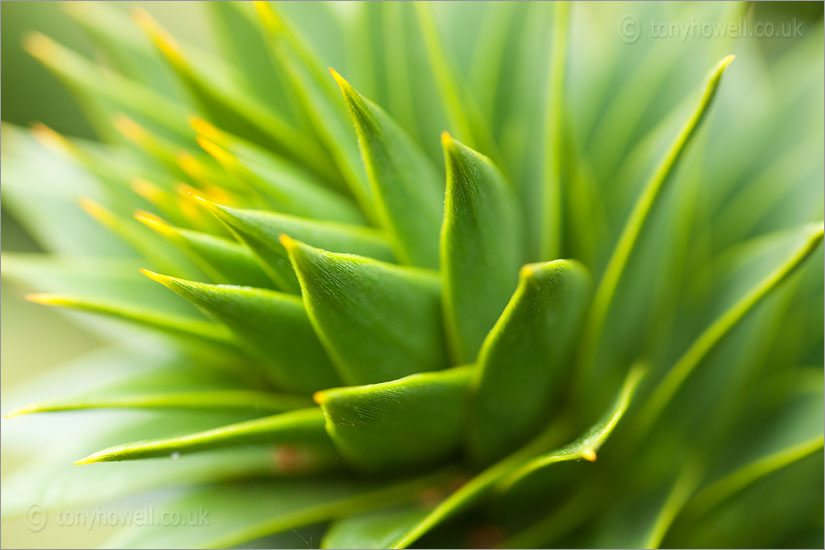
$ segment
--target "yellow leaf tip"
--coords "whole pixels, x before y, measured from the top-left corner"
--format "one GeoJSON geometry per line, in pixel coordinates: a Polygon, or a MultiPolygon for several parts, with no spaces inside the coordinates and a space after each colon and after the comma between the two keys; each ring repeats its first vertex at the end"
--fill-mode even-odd
{"type": "Polygon", "coordinates": [[[87,197],[82,197],[77,200],[79,205],[88,215],[104,224],[111,219],[111,213],[101,205],[95,201],[87,197]]]}
{"type": "Polygon", "coordinates": [[[33,293],[23,296],[28,301],[39,304],[49,306],[60,305],[64,302],[61,296],[55,294],[43,293],[33,293]]]}
{"type": "Polygon", "coordinates": [[[346,95],[351,95],[355,94],[355,91],[348,81],[341,76],[336,70],[331,67],[330,66],[329,71],[342,91],[346,95]]]}
{"type": "Polygon", "coordinates": [[[118,114],[113,117],[112,122],[113,126],[125,137],[131,141],[138,142],[147,136],[146,130],[135,121],[124,114],[118,114]]]}
{"type": "Polygon", "coordinates": [[[295,249],[297,246],[297,242],[286,234],[279,234],[279,241],[283,247],[289,251],[295,249]]]}
{"type": "Polygon", "coordinates": [[[445,149],[454,145],[454,141],[451,135],[447,131],[443,131],[441,134],[441,141],[442,145],[445,149]]]}
{"type": "Polygon", "coordinates": [[[188,119],[189,124],[195,132],[213,141],[218,141],[221,134],[219,130],[212,124],[202,118],[192,114],[188,119]]]}
{"type": "Polygon", "coordinates": [[[35,58],[41,59],[45,59],[52,56],[52,54],[56,49],[56,44],[47,36],[39,32],[30,32],[25,34],[22,43],[24,50],[35,58]]]}
{"type": "Polygon", "coordinates": [[[168,280],[170,279],[169,277],[152,271],[147,269],[142,269],[139,270],[141,274],[147,277],[152,280],[161,284],[166,285],[168,280]]]}
{"type": "Polygon", "coordinates": [[[143,211],[138,211],[134,214],[134,218],[141,223],[163,234],[167,234],[171,232],[171,226],[158,216],[149,212],[143,211]]]}
{"type": "Polygon", "coordinates": [[[316,391],[315,393],[314,391],[312,398],[315,403],[319,405],[322,405],[326,400],[326,395],[325,391],[316,391]]]}
{"type": "Polygon", "coordinates": [[[9,419],[23,415],[32,412],[32,411],[25,407],[21,408],[15,409],[4,415],[4,419],[9,419]]]}
{"type": "Polygon", "coordinates": [[[92,463],[100,462],[101,461],[99,457],[93,454],[89,456],[82,458],[76,461],[72,462],[72,465],[84,465],[92,463]]]}

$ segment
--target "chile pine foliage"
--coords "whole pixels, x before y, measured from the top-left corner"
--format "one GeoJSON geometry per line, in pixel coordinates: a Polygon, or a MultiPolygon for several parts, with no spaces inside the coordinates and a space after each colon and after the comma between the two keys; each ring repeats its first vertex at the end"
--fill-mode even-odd
{"type": "Polygon", "coordinates": [[[94,62],[37,33],[28,36],[24,47],[71,88],[100,137],[94,142],[64,136],[43,125],[2,128],[3,198],[49,254],[4,254],[2,275],[34,288],[33,302],[65,308],[112,344],[41,381],[38,399],[10,414],[53,412],[10,421],[23,428],[44,421],[48,435],[21,443],[32,463],[4,481],[3,512],[12,516],[35,504],[49,510],[105,504],[108,510],[143,504],[180,521],[126,526],[107,544],[118,547],[322,546],[327,547],[585,547],[822,546],[822,206],[823,91],[821,22],[811,22],[781,50],[749,38],[682,39],[649,35],[657,21],[753,22],[746,5],[732,4],[358,3],[214,3],[186,6],[209,14],[215,42],[203,50],[175,38],[148,14],[101,3],[66,4],[66,14],[88,33],[101,55],[94,62]]]}

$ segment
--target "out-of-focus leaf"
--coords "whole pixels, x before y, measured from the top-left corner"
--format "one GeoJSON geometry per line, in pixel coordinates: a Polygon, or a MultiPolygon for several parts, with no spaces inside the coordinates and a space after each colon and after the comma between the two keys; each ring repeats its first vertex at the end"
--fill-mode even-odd
{"type": "Polygon", "coordinates": [[[162,94],[155,91],[102,66],[93,64],[76,53],[56,43],[42,34],[36,33],[28,36],[25,46],[27,51],[73,88],[78,90],[86,97],[98,102],[103,100],[117,106],[132,116],[138,116],[145,120],[150,120],[157,126],[165,129],[175,135],[185,137],[189,135],[186,119],[187,113],[181,105],[162,94]]]}
{"type": "Polygon", "coordinates": [[[213,3],[205,6],[209,14],[223,54],[232,65],[238,68],[237,76],[240,84],[246,92],[256,96],[259,101],[288,119],[296,119],[296,98],[285,81],[286,77],[282,68],[273,62],[267,50],[267,45],[259,27],[254,20],[254,11],[248,3],[213,3]]]}
{"type": "Polygon", "coordinates": [[[146,275],[179,294],[228,327],[235,336],[264,367],[267,375],[278,387],[295,392],[309,392],[337,385],[340,380],[313,330],[300,299],[291,295],[268,290],[226,285],[213,285],[183,280],[145,271],[146,275]]]}
{"type": "Polygon", "coordinates": [[[685,519],[691,522],[699,521],[718,506],[741,491],[780,470],[822,449],[823,445],[823,420],[821,412],[823,407],[822,382],[822,369],[818,368],[800,368],[765,379],[756,394],[762,406],[750,411],[751,426],[741,426],[742,434],[733,437],[725,452],[719,452],[717,472],[706,485],[691,500],[685,512],[685,519]],[[789,389],[782,378],[791,382],[789,389]],[[752,433],[759,433],[759,438],[752,437],[752,433]]]}
{"type": "Polygon", "coordinates": [[[601,332],[608,309],[613,299],[613,295],[647,218],[661,191],[711,106],[725,69],[733,60],[735,56],[727,56],[712,69],[698,104],[668,150],[666,155],[655,171],[638,198],[617,242],[594,296],[592,307],[585,326],[581,348],[583,354],[579,366],[581,382],[587,378],[596,354],[601,332]]]}
{"type": "Polygon", "coordinates": [[[555,10],[554,17],[552,56],[545,111],[544,132],[545,150],[543,166],[544,183],[542,187],[541,229],[540,240],[541,260],[553,260],[559,256],[561,248],[563,223],[562,218],[563,207],[561,173],[562,169],[563,139],[562,133],[565,123],[565,111],[563,101],[563,95],[567,45],[567,32],[569,25],[568,2],[557,2],[554,6],[555,10]]]}
{"type": "Polygon", "coordinates": [[[469,394],[470,366],[445,371],[412,375],[395,381],[363,386],[331,389],[316,393],[315,398],[322,408],[327,420],[327,431],[342,455],[354,466],[365,471],[392,470],[433,463],[454,453],[460,445],[469,394]]]}
{"type": "Polygon", "coordinates": [[[239,240],[245,243],[254,254],[271,278],[282,290],[295,293],[300,292],[300,287],[286,250],[280,242],[280,235],[284,234],[313,246],[336,252],[357,254],[384,261],[392,261],[394,257],[391,248],[380,232],[373,229],[330,222],[324,222],[263,211],[241,210],[209,202],[204,202],[207,208],[233,232],[239,240]]]}
{"type": "Polygon", "coordinates": [[[235,349],[235,343],[230,332],[218,324],[169,313],[113,301],[54,294],[31,294],[26,297],[31,301],[45,305],[63,307],[75,310],[109,316],[141,325],[161,332],[193,339],[231,349],[235,349]]]}
{"type": "Polygon", "coordinates": [[[241,160],[216,143],[205,137],[198,137],[198,143],[217,160],[236,181],[258,195],[274,209],[283,213],[349,223],[363,223],[363,217],[353,203],[343,196],[321,185],[307,175],[305,171],[271,155],[265,158],[259,156],[256,161],[250,161],[248,157],[241,160]]]}
{"type": "Polygon", "coordinates": [[[134,12],[135,21],[153,41],[172,69],[203,109],[215,123],[254,142],[277,149],[309,166],[323,166],[328,164],[328,157],[316,143],[287,122],[282,117],[258,104],[254,98],[244,95],[231,87],[228,82],[217,82],[213,75],[205,75],[184,57],[183,51],[175,42],[145,11],[138,10],[134,12]]]}
{"type": "Polygon", "coordinates": [[[303,454],[308,453],[304,460],[331,460],[335,452],[324,428],[324,417],[319,408],[308,408],[283,413],[273,416],[251,420],[184,436],[152,441],[146,441],[114,446],[97,452],[75,462],[76,465],[113,461],[140,459],[164,456],[178,456],[182,454],[230,446],[239,446],[255,444],[268,444],[280,446],[294,446],[303,454]]]}
{"type": "Polygon", "coordinates": [[[469,362],[474,360],[485,337],[503,309],[516,286],[519,267],[524,260],[522,234],[515,196],[501,174],[489,159],[458,142],[445,133],[442,137],[447,167],[447,186],[444,221],[441,234],[441,270],[444,295],[445,322],[453,355],[457,362],[469,362]]]}
{"type": "Polygon", "coordinates": [[[97,392],[82,397],[58,399],[38,402],[10,412],[5,416],[9,417],[40,412],[49,412],[107,408],[166,409],[226,410],[248,410],[264,412],[281,412],[307,406],[311,404],[307,399],[297,396],[257,391],[227,390],[216,390],[212,391],[195,391],[175,393],[163,393],[102,396],[97,392]]]}
{"type": "Polygon", "coordinates": [[[167,511],[177,510],[181,517],[186,517],[190,510],[208,510],[208,522],[189,521],[184,525],[132,528],[109,542],[106,546],[140,548],[159,546],[174,548],[207,547],[236,547],[247,541],[299,527],[323,522],[413,501],[424,491],[439,487],[450,477],[440,472],[419,478],[407,479],[388,484],[363,481],[278,481],[214,486],[201,489],[169,503],[167,511]]]}
{"type": "Polygon", "coordinates": [[[321,542],[321,548],[336,549],[377,549],[386,548],[419,521],[428,513],[428,509],[422,506],[415,505],[411,506],[386,509],[366,514],[348,517],[332,524],[325,534],[321,542]]]}
{"type": "Polygon", "coordinates": [[[177,275],[194,277],[200,274],[193,265],[171,252],[170,244],[132,219],[122,217],[104,207],[91,199],[81,198],[80,205],[87,214],[119,237],[136,251],[155,268],[171,272],[177,275]]]}
{"type": "Polygon", "coordinates": [[[542,469],[551,464],[569,460],[585,459],[591,461],[596,459],[596,451],[604,443],[627,408],[634,392],[644,373],[644,367],[634,367],[628,374],[613,406],[606,412],[605,416],[580,437],[573,442],[555,451],[542,454],[547,447],[548,442],[557,437],[553,424],[530,443],[480,473],[463,485],[441,502],[418,522],[390,545],[393,548],[407,548],[436,526],[490,493],[497,486],[505,489],[531,473],[542,469]]]}
{"type": "Polygon", "coordinates": [[[0,127],[2,138],[3,185],[2,189],[3,207],[15,213],[28,232],[47,250],[73,256],[135,256],[134,252],[108,231],[103,230],[80,209],[76,200],[81,196],[102,197],[98,183],[88,174],[79,169],[75,164],[45,148],[25,130],[4,122],[0,127]],[[80,241],[75,234],[82,234],[86,237],[80,241]]]}
{"type": "Polygon", "coordinates": [[[209,234],[177,227],[168,224],[159,218],[148,213],[137,213],[136,218],[178,246],[194,260],[199,266],[215,282],[267,288],[272,285],[267,275],[263,272],[255,258],[245,247],[227,239],[209,234]]]}
{"type": "Polygon", "coordinates": [[[287,250],[300,283],[308,315],[344,381],[349,384],[362,384],[390,381],[415,373],[443,368],[447,366],[438,274],[423,270],[397,266],[358,256],[326,252],[283,236],[281,242],[287,250]]]}
{"type": "Polygon", "coordinates": [[[316,57],[276,11],[273,5],[263,2],[254,2],[258,15],[266,32],[271,54],[287,74],[304,111],[332,157],[336,165],[364,213],[374,220],[373,195],[359,153],[352,127],[347,119],[346,112],[331,82],[316,57]]]}
{"type": "Polygon", "coordinates": [[[823,224],[812,224],[803,228],[804,242],[784,263],[759,282],[740,299],[719,316],[693,343],[672,367],[647,400],[642,410],[640,430],[643,434],[649,429],[689,375],[701,361],[731,329],[735,327],[754,307],[792,275],[819,246],[823,239],[823,224]]]}
{"type": "Polygon", "coordinates": [[[590,293],[590,278],[584,267],[572,260],[557,260],[552,262],[529,264],[522,268],[519,285],[498,321],[484,341],[478,360],[480,368],[475,381],[469,429],[469,445],[474,456],[480,461],[486,463],[498,458],[526,440],[546,416],[559,396],[560,384],[570,374],[567,362],[573,349],[590,293]]]}
{"type": "Polygon", "coordinates": [[[430,160],[391,118],[379,107],[364,98],[337,73],[332,72],[340,87],[358,135],[365,164],[382,226],[388,231],[397,256],[403,263],[435,269],[438,265],[438,238],[443,212],[443,188],[437,173],[430,160]]]}
{"type": "Polygon", "coordinates": [[[596,453],[614,430],[626,411],[638,386],[646,372],[646,368],[642,366],[635,366],[628,374],[612,407],[605,415],[581,436],[571,443],[551,452],[537,457],[522,465],[502,482],[503,488],[510,487],[552,464],[565,461],[582,459],[594,462],[597,457],[596,453]]]}

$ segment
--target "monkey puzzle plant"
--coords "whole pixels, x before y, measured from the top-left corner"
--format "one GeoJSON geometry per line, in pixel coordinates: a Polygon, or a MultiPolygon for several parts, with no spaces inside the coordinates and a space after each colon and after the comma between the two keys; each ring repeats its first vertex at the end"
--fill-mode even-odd
{"type": "Polygon", "coordinates": [[[38,288],[31,301],[67,308],[112,340],[112,346],[65,368],[52,382],[61,391],[11,414],[64,411],[70,437],[3,484],[3,513],[15,514],[33,503],[49,508],[122,503],[135,494],[180,517],[205,509],[205,520],[126,528],[110,545],[132,546],[490,547],[822,546],[822,27],[817,25],[769,64],[753,40],[692,43],[688,61],[680,57],[681,42],[623,41],[614,31],[625,10],[639,18],[701,16],[724,22],[741,16],[739,4],[641,6],[493,3],[442,5],[389,3],[210,3],[218,56],[178,42],[141,9],[131,19],[107,3],[68,4],[67,11],[99,46],[103,59],[95,64],[42,35],[30,35],[25,48],[71,87],[101,135],[99,143],[70,138],[45,127],[3,127],[3,197],[49,251],[49,256],[3,255],[3,275],[38,288]]]}

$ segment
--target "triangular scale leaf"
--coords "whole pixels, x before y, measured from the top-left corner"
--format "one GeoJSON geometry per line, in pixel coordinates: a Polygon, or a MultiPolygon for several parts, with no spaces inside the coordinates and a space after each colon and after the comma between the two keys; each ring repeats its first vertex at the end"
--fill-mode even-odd
{"type": "Polygon", "coordinates": [[[315,398],[325,413],[327,430],[339,451],[353,466],[366,471],[395,470],[432,463],[455,452],[460,446],[469,393],[470,367],[461,367],[440,372],[416,374],[395,381],[363,386],[330,389],[316,393],[315,398]]]}
{"type": "Polygon", "coordinates": [[[443,186],[430,160],[394,121],[379,107],[363,97],[339,75],[332,71],[341,89],[359,138],[361,149],[381,223],[390,235],[398,257],[404,263],[429,268],[438,268],[438,238],[443,210],[443,186]]]}
{"type": "Polygon", "coordinates": [[[391,248],[380,232],[364,227],[312,220],[264,211],[236,209],[213,203],[203,203],[253,252],[273,281],[284,291],[298,293],[300,288],[286,250],[279,240],[280,235],[284,234],[311,245],[335,252],[350,253],[361,255],[384,261],[392,261],[394,257],[391,248]]]}
{"type": "Polygon", "coordinates": [[[300,299],[291,295],[268,290],[226,285],[214,285],[183,280],[150,272],[144,270],[144,274],[176,292],[228,327],[243,347],[260,362],[270,380],[284,390],[296,392],[310,392],[339,384],[339,379],[324,350],[313,331],[300,299]]]}
{"type": "Polygon", "coordinates": [[[489,159],[453,139],[445,132],[442,137],[447,169],[447,186],[444,221],[441,232],[440,262],[444,295],[445,322],[450,338],[451,350],[458,362],[473,362],[485,337],[496,321],[516,286],[519,267],[524,260],[521,228],[515,195],[501,174],[489,159]]]}
{"type": "Polygon", "coordinates": [[[330,253],[283,236],[280,240],[288,252],[301,286],[304,302],[311,321],[345,382],[355,384],[385,382],[423,371],[437,370],[447,366],[440,297],[440,286],[437,274],[422,270],[397,266],[354,255],[330,253]]]}
{"type": "Polygon", "coordinates": [[[522,268],[519,285],[501,316],[485,340],[478,358],[479,365],[468,432],[469,445],[475,457],[482,462],[492,461],[526,440],[543,420],[559,394],[560,384],[570,372],[568,362],[590,295],[590,277],[585,268],[573,260],[557,260],[550,262],[529,264],[522,268]]]}

